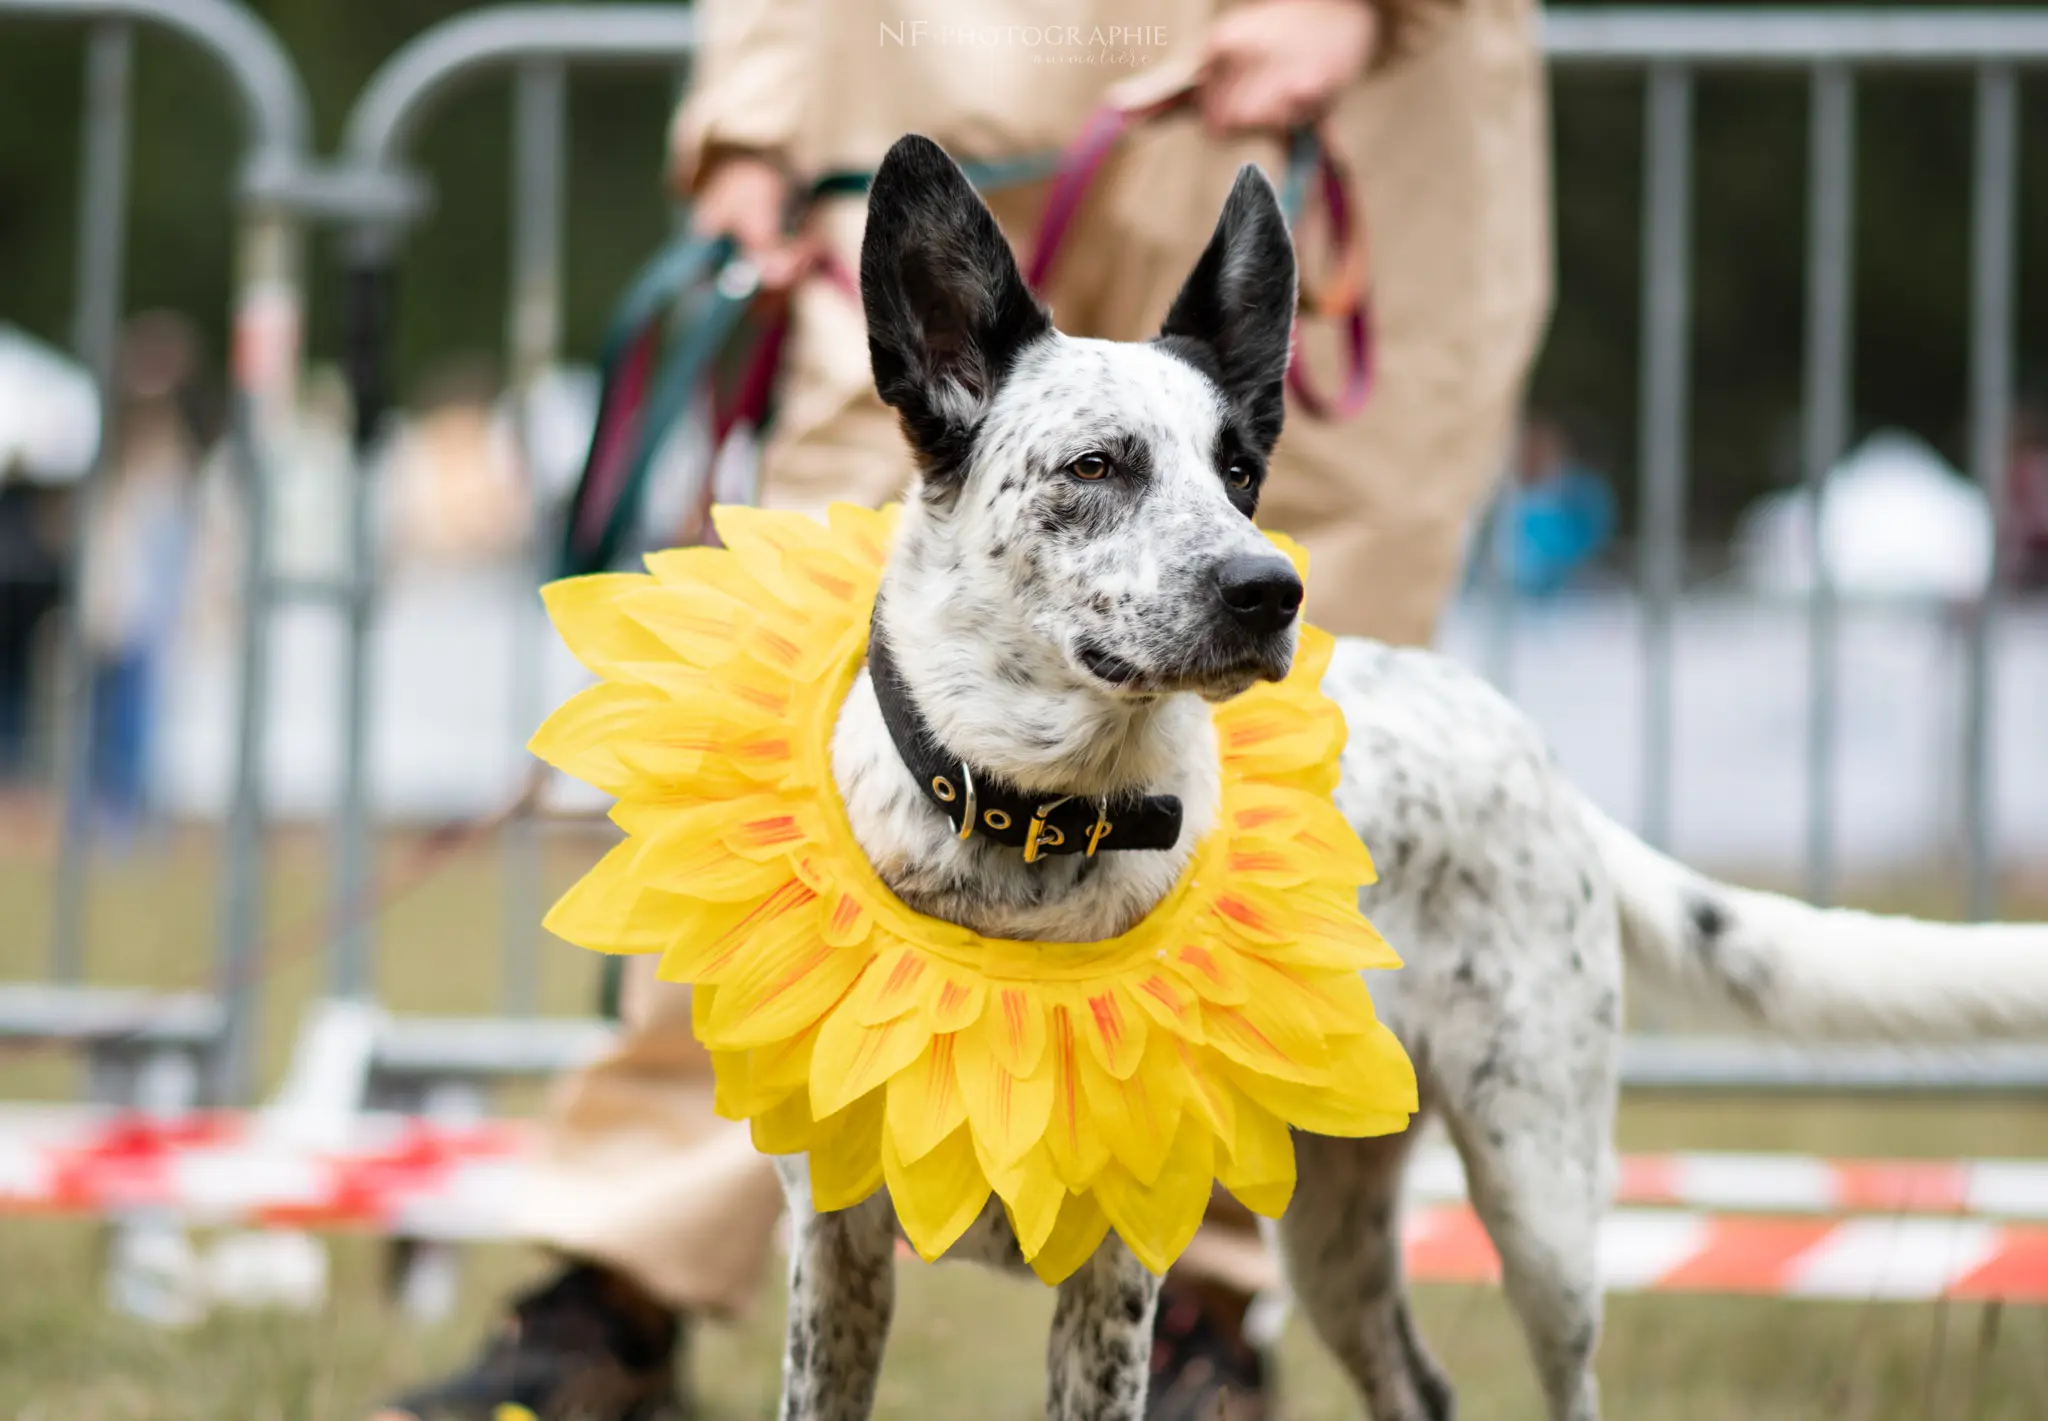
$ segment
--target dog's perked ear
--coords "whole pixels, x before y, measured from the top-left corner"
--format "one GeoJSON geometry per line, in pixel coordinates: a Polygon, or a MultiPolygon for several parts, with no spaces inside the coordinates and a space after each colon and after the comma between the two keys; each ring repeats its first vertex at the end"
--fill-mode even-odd
{"type": "Polygon", "coordinates": [[[1161,330],[1162,341],[1205,366],[1249,424],[1250,435],[1267,454],[1278,439],[1284,419],[1284,392],[1297,299],[1296,258],[1286,221],[1272,184],[1255,164],[1241,167],[1210,241],[1175,300],[1161,330]]]}
{"type": "Polygon", "coordinates": [[[873,374],[880,399],[898,411],[929,485],[958,478],[979,419],[1021,349],[1051,331],[1050,318],[1031,296],[997,222],[958,166],[935,142],[918,134],[899,139],[884,158],[872,182],[861,256],[861,284],[873,374]]]}

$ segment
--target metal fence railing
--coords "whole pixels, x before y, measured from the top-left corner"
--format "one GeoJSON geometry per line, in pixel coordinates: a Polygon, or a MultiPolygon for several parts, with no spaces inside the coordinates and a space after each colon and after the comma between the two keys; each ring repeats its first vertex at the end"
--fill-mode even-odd
{"type": "MultiPolygon", "coordinates": [[[[264,492],[263,443],[284,416],[295,380],[300,312],[301,217],[291,201],[305,167],[311,127],[304,85],[279,43],[247,10],[226,0],[0,0],[0,22],[57,21],[89,26],[72,345],[99,385],[102,427],[98,459],[81,487],[73,548],[74,566],[82,565],[94,521],[95,493],[104,482],[115,409],[114,360],[123,304],[135,29],[147,25],[185,40],[211,59],[242,113],[243,139],[236,239],[236,339],[241,353],[228,411],[232,468],[247,530],[245,594],[253,593],[263,565],[264,492]]],[[[62,667],[65,715],[59,753],[63,816],[53,895],[48,974],[57,987],[75,987],[85,979],[84,923],[91,844],[87,773],[93,691],[80,615],[66,617],[62,667]]],[[[228,825],[217,991],[234,1003],[256,921],[261,827],[244,813],[228,825]]],[[[3,1024],[12,1032],[92,1035],[120,1013],[107,1003],[54,992],[39,997],[3,1024]]],[[[246,617],[237,734],[249,746],[262,719],[260,640],[246,617]]],[[[151,1027],[170,1044],[194,1045],[220,1031],[220,1016],[187,1003],[151,1027]]],[[[217,1068],[231,1079],[241,1068],[233,1051],[217,1056],[217,1068]]],[[[245,752],[238,774],[252,779],[256,761],[245,752]]]]}
{"type": "MultiPolygon", "coordinates": [[[[2017,284],[2018,72],[2048,63],[2048,11],[1558,10],[1545,15],[1545,47],[1558,69],[1633,69],[1646,74],[1640,467],[1642,471],[1639,577],[1646,606],[1645,792],[1640,827],[1659,846],[1670,837],[1673,721],[1672,611],[1677,601],[1685,524],[1695,74],[1703,70],[1795,70],[1810,75],[1810,116],[1802,464],[1814,538],[1819,536],[1818,500],[1829,472],[1844,452],[1849,427],[1856,88],[1858,72],[1909,68],[1973,72],[1976,92],[1970,322],[1970,466],[1997,518],[2004,510],[2004,444],[2011,417],[2017,284]]],[[[1806,737],[1806,886],[1823,903],[1834,894],[1834,819],[1838,707],[1837,599],[1818,546],[1814,548],[1815,587],[1807,606],[1810,693],[1806,737]]],[[[1990,730],[1993,681],[1992,645],[2002,580],[1994,573],[1969,621],[1969,667],[1962,758],[1969,910],[1981,919],[1996,912],[1995,775],[1990,730]]]]}
{"type": "MultiPolygon", "coordinates": [[[[311,163],[303,89],[273,37],[226,0],[0,0],[0,24],[20,15],[97,24],[81,246],[80,347],[103,373],[118,309],[127,26],[157,22],[187,35],[222,61],[249,120],[239,233],[238,324],[250,343],[284,352],[265,374],[238,374],[234,424],[251,516],[233,792],[224,847],[219,985],[227,1022],[217,1078],[222,1099],[247,1096],[264,813],[266,624],[285,599],[319,598],[344,613],[346,658],[333,847],[335,915],[327,953],[328,994],[339,1001],[371,1004],[372,926],[354,907],[370,897],[373,824],[367,777],[374,562],[367,476],[352,481],[350,571],[336,584],[289,588],[265,573],[261,436],[297,350],[300,244],[306,223],[332,223],[348,243],[344,321],[358,458],[366,458],[387,416],[393,267],[422,208],[409,154],[435,105],[465,82],[510,72],[514,81],[509,341],[515,390],[526,391],[561,354],[568,70],[620,64],[681,74],[693,47],[691,12],[671,6],[517,6],[470,12],[428,30],[380,68],[351,111],[337,164],[311,163]]],[[[1857,83],[1871,69],[1945,69],[1975,76],[1969,383],[1972,473],[1999,509],[2014,370],[2019,74],[2048,64],[2048,11],[1549,10],[1542,40],[1557,69],[1639,72],[1645,79],[1639,577],[1644,608],[1644,796],[1638,825],[1652,842],[1668,842],[1672,818],[1674,613],[1679,603],[1688,488],[1695,80],[1705,70],[1766,70],[1807,74],[1812,112],[1807,232],[1803,468],[1811,500],[1843,452],[1849,425],[1857,83]]],[[[1659,1085],[2035,1085],[2046,1076],[2040,1054],[1948,1058],[1922,1069],[1905,1058],[1860,1056],[1848,1064],[1666,1040],[1632,1046],[1630,1077],[1659,1085]]],[[[409,1069],[426,1076],[460,1056],[462,1073],[544,1068],[554,1059],[531,1027],[542,908],[535,824],[515,818],[504,836],[506,1024],[477,1023],[456,1051],[412,1050],[409,1069]]],[[[1838,607],[1817,555],[1818,587],[1805,609],[1810,694],[1805,732],[1808,888],[1820,900],[1834,894],[1838,607]]],[[[1965,785],[1970,906],[1981,916],[1995,910],[1994,748],[1989,730],[2000,583],[1994,576],[1969,622],[1966,732],[1958,753],[1965,785]]],[[[63,839],[53,973],[77,979],[84,820],[72,813],[63,839]]],[[[529,606],[511,716],[530,726],[542,715],[540,612],[529,606]]],[[[588,1049],[588,1024],[577,1024],[558,1056],[588,1049]]]]}

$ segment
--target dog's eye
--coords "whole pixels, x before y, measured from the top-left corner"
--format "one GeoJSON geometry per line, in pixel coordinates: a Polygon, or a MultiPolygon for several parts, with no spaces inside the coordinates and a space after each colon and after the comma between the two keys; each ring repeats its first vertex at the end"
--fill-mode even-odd
{"type": "Polygon", "coordinates": [[[1112,468],[1108,458],[1098,453],[1088,453],[1074,460],[1068,467],[1068,472],[1077,478],[1089,481],[1096,481],[1107,477],[1112,468]]]}
{"type": "Polygon", "coordinates": [[[1231,489],[1241,492],[1250,492],[1255,480],[1255,470],[1252,465],[1243,460],[1233,459],[1226,469],[1226,481],[1231,489]]]}

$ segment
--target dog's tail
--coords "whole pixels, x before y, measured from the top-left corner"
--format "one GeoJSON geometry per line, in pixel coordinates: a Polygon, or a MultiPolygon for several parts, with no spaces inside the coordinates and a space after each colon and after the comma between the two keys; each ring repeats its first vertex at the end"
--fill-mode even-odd
{"type": "Polygon", "coordinates": [[[1627,959],[1653,982],[1691,1001],[1732,1010],[1753,1025],[1800,1038],[1953,1042],[1999,1036],[2048,1035],[2048,923],[1959,925],[1841,910],[1823,910],[1781,895],[1735,888],[1708,879],[1659,854],[1588,804],[1585,816],[1616,886],[1627,959]]]}

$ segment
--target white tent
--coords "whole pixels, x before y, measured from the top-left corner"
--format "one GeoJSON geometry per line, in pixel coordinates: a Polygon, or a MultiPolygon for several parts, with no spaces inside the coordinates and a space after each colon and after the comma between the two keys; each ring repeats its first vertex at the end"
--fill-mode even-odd
{"type": "MultiPolygon", "coordinates": [[[[1836,591],[1851,597],[1973,599],[1985,588],[1993,564],[1994,524],[1983,492],[1916,435],[1880,430],[1849,455],[1831,472],[1822,501],[1820,545],[1836,591]]],[[[1795,489],[1761,499],[1745,513],[1735,539],[1736,566],[1746,585],[1766,593],[1799,595],[1810,591],[1814,580],[1810,517],[1805,492],[1795,489]]]]}
{"type": "Polygon", "coordinates": [[[13,472],[35,483],[53,486],[75,482],[89,471],[96,456],[100,430],[99,396],[92,375],[83,366],[13,326],[0,323],[0,478],[13,472]]]}

